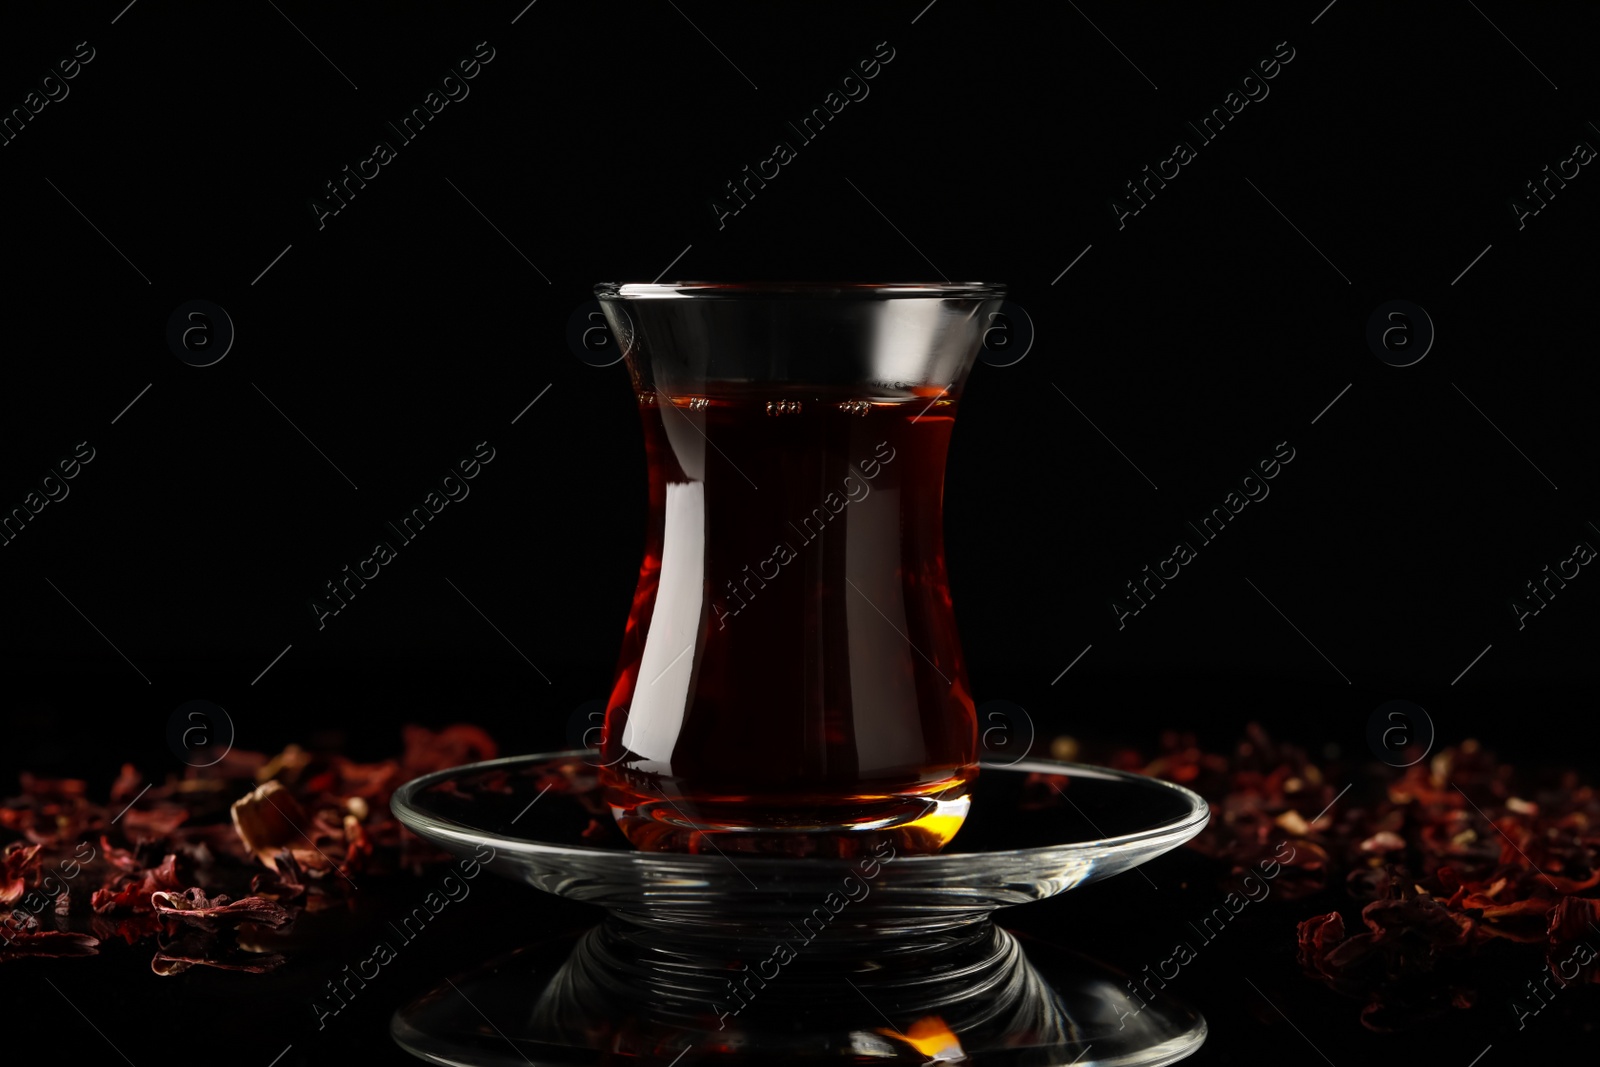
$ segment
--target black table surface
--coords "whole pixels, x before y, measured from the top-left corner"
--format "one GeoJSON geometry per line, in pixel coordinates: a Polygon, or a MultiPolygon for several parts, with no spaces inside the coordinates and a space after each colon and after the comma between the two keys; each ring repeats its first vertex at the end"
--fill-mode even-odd
{"type": "MultiPolygon", "coordinates": [[[[430,883],[425,879],[363,879],[353,911],[302,917],[295,930],[308,944],[290,951],[290,963],[267,975],[234,974],[196,967],[181,975],[160,978],[150,971],[151,945],[106,945],[95,959],[13,960],[1,971],[9,1013],[27,1030],[80,1062],[183,1063],[279,1064],[416,1063],[387,1036],[390,1017],[396,1007],[516,945],[558,938],[597,922],[600,912],[501,879],[481,878],[464,901],[446,908],[337,1011],[326,987],[369,956],[377,940],[396,941],[387,924],[415,907],[430,883]]],[[[1202,921],[1221,901],[1208,860],[1178,852],[1136,871],[1049,901],[1001,912],[1000,921],[1030,944],[1072,948],[1134,976],[1147,966],[1168,971],[1175,942],[1187,941],[1197,952],[1156,997],[1174,997],[1202,1010],[1211,1031],[1205,1044],[1188,1062],[1202,1064],[1471,1062],[1488,1048],[1484,1062],[1555,1062],[1593,1030],[1594,989],[1565,989],[1536,1014],[1520,1018],[1512,1003],[1532,1004],[1519,982],[1543,979],[1539,954],[1487,951],[1477,971],[1480,1004],[1398,1033],[1371,1033],[1358,1024],[1361,1001],[1343,998],[1302,976],[1294,960],[1294,924],[1316,908],[1316,901],[1281,902],[1270,897],[1248,907],[1209,943],[1185,923],[1202,921]]]]}

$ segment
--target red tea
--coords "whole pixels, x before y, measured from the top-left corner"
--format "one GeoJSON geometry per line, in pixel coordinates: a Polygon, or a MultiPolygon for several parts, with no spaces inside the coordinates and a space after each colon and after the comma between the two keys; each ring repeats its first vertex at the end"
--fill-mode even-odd
{"type": "Polygon", "coordinates": [[[943,557],[941,508],[944,464],[957,405],[929,387],[919,396],[866,398],[769,387],[758,396],[720,387],[718,395],[639,394],[649,468],[650,514],[645,553],[607,713],[601,760],[611,806],[623,831],[637,847],[654,850],[766,851],[789,854],[854,855],[886,838],[907,851],[932,851],[952,838],[965,816],[977,752],[976,720],[957,638],[943,557]]]}

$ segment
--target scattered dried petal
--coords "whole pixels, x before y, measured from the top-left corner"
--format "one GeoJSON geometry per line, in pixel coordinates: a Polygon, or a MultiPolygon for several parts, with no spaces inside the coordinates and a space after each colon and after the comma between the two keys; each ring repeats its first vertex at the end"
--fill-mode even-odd
{"type": "Polygon", "coordinates": [[[1310,825],[1297,811],[1290,809],[1280,814],[1274,821],[1277,826],[1296,837],[1304,837],[1310,830],[1310,825]]]}
{"type": "Polygon", "coordinates": [[[0,855],[0,906],[9,907],[21,899],[26,889],[26,875],[38,866],[39,856],[42,846],[38,844],[24,846],[19,843],[12,843],[0,855]]]}
{"type": "Polygon", "coordinates": [[[414,777],[466,763],[490,760],[498,756],[498,747],[491,737],[479,727],[457,723],[436,733],[420,726],[410,725],[403,728],[405,750],[402,765],[408,777],[414,777]]]}
{"type": "Polygon", "coordinates": [[[290,744],[284,750],[257,769],[255,776],[258,782],[264,783],[270,780],[280,778],[292,783],[298,779],[301,773],[311,762],[312,756],[297,744],[290,744]]]}
{"type": "Polygon", "coordinates": [[[114,804],[130,801],[142,791],[146,783],[133,764],[124,762],[118,777],[111,787],[110,800],[114,804]]]}
{"type": "Polygon", "coordinates": [[[189,811],[181,805],[163,801],[144,811],[136,808],[127,810],[121,820],[124,834],[135,844],[159,841],[168,836],[188,819],[189,811]]]}
{"type": "Polygon", "coordinates": [[[1547,931],[1548,940],[1553,944],[1561,945],[1594,935],[1600,924],[1600,900],[1565,896],[1551,909],[1547,931]]]}
{"type": "Polygon", "coordinates": [[[292,915],[279,904],[254,895],[232,902],[225,893],[209,899],[200,888],[192,887],[182,892],[158,891],[152,894],[151,902],[156,912],[188,920],[205,920],[223,918],[251,921],[277,927],[290,921],[292,915]]]}
{"type": "Polygon", "coordinates": [[[234,827],[245,848],[270,866],[273,856],[280,848],[309,841],[301,828],[308,822],[304,809],[284,785],[275,781],[268,781],[233,803],[231,810],[234,827]]]}
{"type": "Polygon", "coordinates": [[[118,911],[148,912],[152,910],[151,897],[157,890],[174,890],[181,887],[175,870],[176,854],[168,854],[159,867],[144,870],[125,881],[119,889],[109,885],[94,892],[91,897],[91,906],[94,911],[102,914],[118,911]]]}
{"type": "Polygon", "coordinates": [[[1362,918],[1378,942],[1390,942],[1407,939],[1417,942],[1434,952],[1466,945],[1475,925],[1471,917],[1452,910],[1433,897],[1416,897],[1411,899],[1394,899],[1374,901],[1362,909],[1362,918]]]}
{"type": "Polygon", "coordinates": [[[291,852],[285,850],[277,853],[269,870],[254,876],[251,882],[252,894],[283,902],[294,901],[305,896],[307,891],[302,870],[291,852]]]}
{"type": "Polygon", "coordinates": [[[1329,913],[1307,919],[1298,924],[1297,930],[1299,963],[1304,967],[1330,977],[1334,976],[1327,966],[1327,955],[1330,950],[1344,940],[1345,930],[1342,916],[1336,912],[1329,913]]]}
{"type": "Polygon", "coordinates": [[[1362,852],[1381,854],[1402,851],[1407,847],[1404,839],[1392,831],[1383,830],[1363,840],[1358,847],[1362,852]]]}

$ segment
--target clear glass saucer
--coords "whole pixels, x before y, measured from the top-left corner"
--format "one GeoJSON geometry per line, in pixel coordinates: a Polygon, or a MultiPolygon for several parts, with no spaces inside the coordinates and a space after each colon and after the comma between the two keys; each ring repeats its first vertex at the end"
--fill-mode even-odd
{"type": "Polygon", "coordinates": [[[1151,1065],[1175,1062],[1196,1050],[1206,1035],[1202,1016],[1169,998],[1142,1002],[1126,977],[1084,958],[1019,940],[990,922],[994,910],[1042,899],[1128,870],[1194,837],[1209,819],[1208,805],[1188,789],[1130,773],[1043,760],[981,768],[969,817],[952,843],[937,855],[874,855],[857,859],[639,852],[622,838],[600,793],[592,751],[513,757],[439,772],[405,784],[390,801],[398,818],[423,838],[541,890],[606,908],[605,922],[573,940],[537,944],[458,977],[395,1013],[391,1032],[400,1045],[430,1063],[459,1064],[740,1063],[962,1063],[992,1065],[1151,1065]]]}

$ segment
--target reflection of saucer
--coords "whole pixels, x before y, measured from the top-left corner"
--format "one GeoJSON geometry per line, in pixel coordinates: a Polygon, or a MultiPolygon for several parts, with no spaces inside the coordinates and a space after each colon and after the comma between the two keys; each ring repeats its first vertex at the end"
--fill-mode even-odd
{"type": "Polygon", "coordinates": [[[621,837],[599,792],[592,752],[569,752],[490,761],[429,775],[402,786],[391,800],[396,815],[416,833],[459,855],[477,857],[499,872],[546,891],[608,908],[608,920],[572,944],[535,946],[442,987],[396,1014],[394,1036],[407,1049],[435,1063],[588,1064],[615,1057],[665,1065],[686,1048],[683,1060],[924,1063],[961,1054],[974,1064],[1159,1064],[1188,1056],[1205,1037],[1202,1017],[1170,1001],[1141,1005],[1114,974],[1085,960],[1025,958],[1014,940],[987,921],[996,908],[1038,900],[1133,868],[1195,836],[1209,818],[1206,803],[1182,787],[1126,773],[1042,760],[984,767],[976,781],[971,814],[951,845],[937,855],[842,859],[638,852],[621,837]]]}
{"type": "Polygon", "coordinates": [[[1126,977],[1083,957],[1030,945],[1025,957],[1012,936],[985,922],[976,927],[986,958],[962,972],[918,982],[872,979],[883,961],[864,944],[854,965],[773,980],[750,1000],[748,1009],[721,1027],[708,998],[698,1020],[679,1018],[649,995],[685,979],[685,969],[662,959],[639,960],[610,922],[575,937],[522,949],[442,984],[396,1013],[390,1031],[399,1045],[429,1063],[486,1067],[586,1067],[609,1063],[635,1063],[643,1067],[768,1064],[970,1065],[974,1067],[1153,1067],[1178,1061],[1198,1050],[1207,1035],[1203,1017],[1166,997],[1141,1003],[1129,990],[1126,977]],[[633,983],[649,964],[654,979],[641,988],[633,983]]]}

